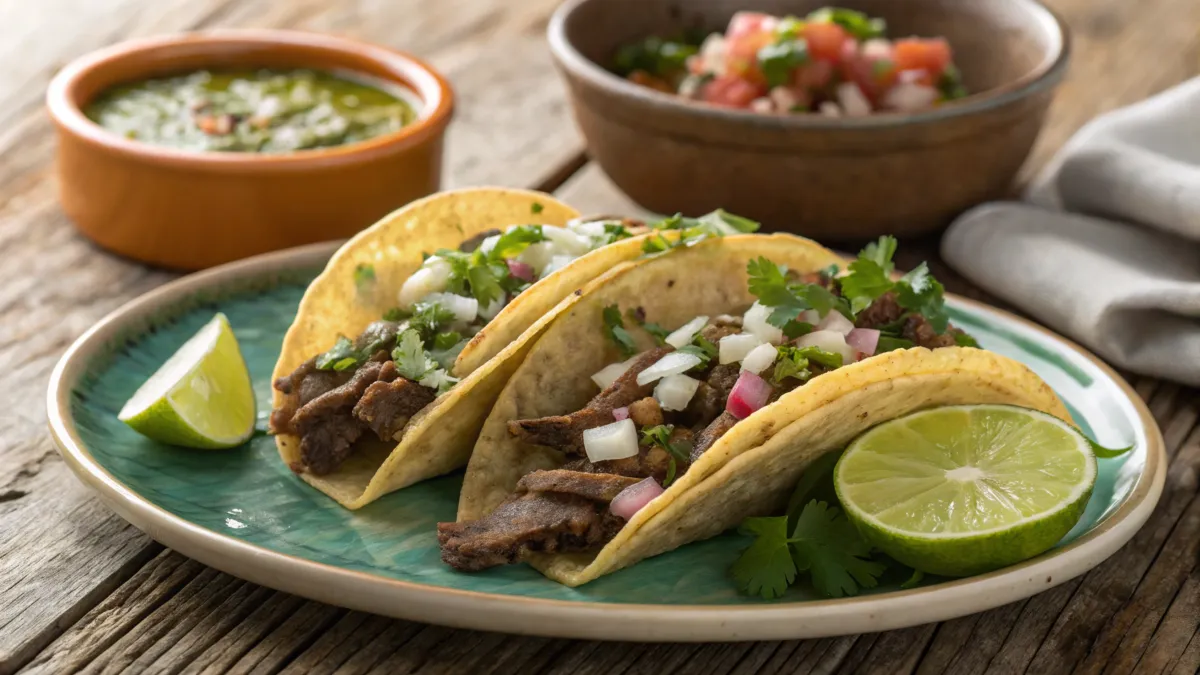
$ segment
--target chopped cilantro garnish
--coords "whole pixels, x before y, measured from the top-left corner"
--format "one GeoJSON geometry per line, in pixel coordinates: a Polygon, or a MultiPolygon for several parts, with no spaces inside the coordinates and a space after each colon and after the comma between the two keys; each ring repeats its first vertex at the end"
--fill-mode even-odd
{"type": "Polygon", "coordinates": [[[777,385],[789,378],[797,379],[803,382],[807,381],[812,375],[808,367],[809,363],[807,358],[801,355],[798,348],[784,345],[778,348],[778,353],[772,376],[773,383],[777,385]]]}
{"type": "Polygon", "coordinates": [[[892,258],[896,249],[896,239],[890,236],[882,236],[878,241],[868,244],[859,255],[857,259],[849,264],[848,274],[837,279],[843,296],[850,302],[851,310],[856,313],[868,307],[873,301],[893,288],[894,284],[890,277],[894,265],[892,258]]]}
{"type": "Polygon", "coordinates": [[[409,313],[398,307],[392,307],[385,311],[382,318],[386,321],[396,322],[408,317],[409,313]]]}
{"type": "Polygon", "coordinates": [[[631,238],[633,235],[625,226],[619,223],[606,222],[604,225],[605,235],[601,241],[597,242],[601,246],[610,244],[616,241],[624,239],[631,238]]]}
{"type": "Polygon", "coordinates": [[[757,231],[761,224],[747,218],[726,212],[721,208],[697,218],[685,217],[678,213],[650,225],[654,231],[672,230],[680,232],[678,239],[669,239],[660,234],[646,239],[643,243],[643,252],[649,255],[665,252],[675,248],[692,246],[709,238],[741,233],[749,233],[757,231]]]}
{"type": "Polygon", "coordinates": [[[546,240],[542,227],[538,225],[522,225],[510,228],[500,236],[495,245],[487,254],[487,260],[491,262],[500,262],[518,255],[526,249],[529,245],[546,240]]]}
{"type": "Polygon", "coordinates": [[[944,333],[948,327],[949,317],[944,305],[944,287],[930,275],[926,263],[923,262],[899,280],[895,286],[899,304],[904,308],[924,316],[938,334],[944,333]]]}
{"type": "Polygon", "coordinates": [[[480,308],[488,307],[504,296],[505,292],[499,281],[506,273],[497,274],[490,264],[471,266],[468,271],[468,285],[471,293],[478,302],[480,308]]]}
{"type": "Polygon", "coordinates": [[[900,584],[901,589],[906,590],[917,587],[924,579],[924,574],[921,570],[913,569],[912,573],[908,579],[900,584]]]}
{"type": "Polygon", "coordinates": [[[980,346],[978,342],[971,336],[965,333],[954,333],[955,342],[958,346],[979,348],[980,346]]]}
{"type": "Polygon", "coordinates": [[[782,329],[789,338],[794,338],[809,332],[813,326],[805,322],[797,321],[799,315],[810,308],[823,317],[831,311],[837,311],[852,319],[850,309],[844,300],[819,284],[791,282],[787,278],[786,269],[761,256],[748,262],[749,290],[763,305],[773,309],[767,320],[770,324],[782,329]]]}
{"type": "Polygon", "coordinates": [[[945,100],[953,100],[965,97],[968,93],[963,85],[959,69],[952,63],[946,66],[941,75],[937,83],[937,87],[945,100]]]}
{"type": "Polygon", "coordinates": [[[883,36],[886,30],[886,22],[881,18],[872,18],[864,13],[849,9],[832,7],[825,7],[808,14],[807,21],[815,23],[833,23],[842,27],[852,36],[860,41],[883,36]]]}
{"type": "Polygon", "coordinates": [[[655,255],[669,251],[674,248],[677,242],[672,242],[660,234],[645,238],[642,244],[642,250],[645,255],[655,255]]]}
{"type": "Polygon", "coordinates": [[[635,71],[644,71],[657,77],[668,79],[685,72],[687,58],[698,52],[698,47],[685,41],[666,40],[657,36],[650,36],[641,41],[622,46],[617,52],[614,63],[617,74],[627,76],[635,71]]]}
{"type": "Polygon", "coordinates": [[[544,210],[544,206],[540,203],[535,201],[531,205],[531,214],[540,214],[544,210]]]}
{"type": "Polygon", "coordinates": [[[636,351],[636,343],[625,327],[618,306],[614,304],[603,308],[602,315],[606,333],[618,347],[625,357],[632,356],[636,351]]]}
{"type": "Polygon", "coordinates": [[[843,366],[843,358],[841,354],[826,351],[816,346],[806,346],[797,349],[797,354],[811,362],[813,362],[828,368],[835,369],[843,366]]]}
{"type": "MultiPolygon", "coordinates": [[[[315,364],[318,370],[327,370],[334,369],[335,365],[343,362],[347,359],[356,359],[353,341],[344,336],[339,335],[333,347],[317,357],[315,364]]],[[[344,370],[347,366],[343,366],[340,370],[344,370]]]]}
{"type": "Polygon", "coordinates": [[[753,534],[757,538],[733,565],[731,571],[742,592],[759,595],[765,599],[778,598],[795,581],[799,573],[809,572],[815,590],[829,597],[856,595],[861,588],[873,588],[886,568],[884,564],[869,559],[870,547],[838,509],[822,501],[812,500],[805,505],[789,535],[788,530],[788,516],[746,519],[739,530],[745,534],[753,534]]]}
{"type": "Polygon", "coordinates": [[[374,283],[376,279],[376,275],[374,266],[368,263],[359,263],[355,268],[353,274],[354,283],[359,292],[363,292],[369,289],[374,283]]]}
{"type": "Polygon", "coordinates": [[[410,380],[419,381],[438,366],[427,357],[421,336],[416,330],[409,329],[402,332],[392,355],[398,372],[404,377],[410,380]]]}
{"type": "Polygon", "coordinates": [[[434,350],[447,350],[453,347],[461,341],[462,337],[457,331],[440,332],[434,337],[433,344],[434,350]]]}
{"type": "Polygon", "coordinates": [[[881,334],[878,341],[875,354],[879,354],[895,350],[912,348],[915,344],[911,341],[903,338],[889,336],[881,334]]]}
{"type": "Polygon", "coordinates": [[[640,307],[635,309],[631,309],[626,312],[626,316],[632,321],[648,332],[654,337],[656,344],[660,345],[665,344],[665,338],[672,332],[656,323],[644,321],[644,312],[640,307]]]}
{"type": "Polygon", "coordinates": [[[453,321],[455,317],[454,313],[435,302],[419,302],[414,305],[412,313],[408,319],[408,327],[414,329],[423,337],[428,337],[436,334],[441,327],[453,321]]]}
{"type": "Polygon", "coordinates": [[[697,333],[693,338],[690,344],[685,345],[676,351],[694,355],[700,358],[701,362],[692,369],[702,369],[706,367],[711,360],[717,356],[719,348],[710,341],[697,333]]]}
{"type": "Polygon", "coordinates": [[[358,359],[355,357],[347,357],[332,364],[332,369],[335,371],[341,372],[351,368],[358,364],[358,359]]]}
{"type": "Polygon", "coordinates": [[[793,70],[809,61],[808,43],[802,39],[787,39],[761,47],[755,55],[760,69],[766,79],[768,87],[775,87],[787,84],[793,70]]]}
{"type": "Polygon", "coordinates": [[[674,430],[674,425],[663,424],[643,429],[641,442],[646,445],[662,447],[669,455],[668,470],[662,487],[669,487],[674,481],[679,465],[686,465],[690,460],[690,455],[693,445],[685,441],[671,443],[670,438],[674,430]]]}
{"type": "Polygon", "coordinates": [[[470,252],[447,249],[440,249],[434,254],[449,263],[451,271],[447,283],[447,291],[459,295],[472,295],[483,308],[504,297],[506,293],[516,293],[526,287],[527,282],[512,276],[505,261],[518,255],[531,245],[545,240],[541,225],[521,225],[510,228],[498,237],[494,245],[486,253],[478,248],[470,252]]]}

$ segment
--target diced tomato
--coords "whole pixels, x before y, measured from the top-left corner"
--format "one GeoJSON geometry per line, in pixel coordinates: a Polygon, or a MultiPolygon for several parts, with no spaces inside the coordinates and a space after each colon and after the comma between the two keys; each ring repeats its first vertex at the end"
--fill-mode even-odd
{"type": "Polygon", "coordinates": [[[775,37],[771,31],[758,31],[727,38],[726,59],[726,72],[747,78],[759,83],[765,84],[765,80],[758,66],[757,55],[761,48],[774,43],[775,37]]]}
{"type": "Polygon", "coordinates": [[[732,39],[749,33],[770,32],[778,21],[775,17],[768,14],[748,11],[739,11],[732,16],[726,31],[726,37],[732,39]]]}
{"type": "Polygon", "coordinates": [[[725,75],[714,79],[704,86],[701,93],[702,100],[715,105],[738,108],[747,108],[753,100],[766,94],[765,87],[737,76],[731,75],[725,75]]]}
{"type": "Polygon", "coordinates": [[[935,78],[939,77],[952,60],[951,48],[945,38],[907,38],[896,41],[894,47],[894,59],[897,70],[911,70],[922,69],[927,71],[935,78]]]}
{"type": "Polygon", "coordinates": [[[842,27],[833,23],[806,23],[803,29],[803,36],[807,42],[809,54],[815,58],[837,62],[842,52],[843,44],[850,38],[842,27]]]}
{"type": "Polygon", "coordinates": [[[808,90],[817,90],[825,88],[830,82],[834,72],[834,65],[830,61],[822,60],[813,60],[793,71],[791,82],[796,87],[808,90]]]}

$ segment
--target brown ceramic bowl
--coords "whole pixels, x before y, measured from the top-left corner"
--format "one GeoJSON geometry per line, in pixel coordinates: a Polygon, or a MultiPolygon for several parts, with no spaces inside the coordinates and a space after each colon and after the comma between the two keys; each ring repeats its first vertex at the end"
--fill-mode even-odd
{"type": "Polygon", "coordinates": [[[1065,26],[1055,14],[1032,0],[570,0],[555,13],[548,30],[553,55],[568,84],[575,114],[591,153],[616,184],[642,206],[659,213],[700,214],[719,207],[762,221],[770,227],[828,239],[855,240],[887,233],[913,235],[936,230],[973,204],[1004,196],[1036,139],[1055,88],[1064,75],[1070,46],[1065,26]],[[687,27],[722,31],[735,11],[743,9],[799,15],[832,3],[886,18],[889,36],[946,36],[972,96],[927,112],[833,119],[815,115],[774,116],[708,106],[630,83],[606,70],[618,46],[651,35],[673,35],[687,27]]]}
{"type": "Polygon", "coordinates": [[[329,36],[291,31],[219,31],[131,41],[89,54],[69,64],[52,80],[46,97],[49,111],[59,131],[58,166],[63,209],[85,235],[107,249],[143,261],[172,268],[196,269],[279,248],[350,236],[399,206],[439,189],[444,131],[452,115],[453,97],[446,80],[418,59],[386,48],[329,36]],[[181,151],[129,140],[98,126],[83,115],[82,108],[96,96],[115,84],[201,69],[243,67],[311,68],[328,71],[358,73],[402,85],[419,99],[417,121],[394,133],[347,145],[282,154],[225,153],[181,151]]]}

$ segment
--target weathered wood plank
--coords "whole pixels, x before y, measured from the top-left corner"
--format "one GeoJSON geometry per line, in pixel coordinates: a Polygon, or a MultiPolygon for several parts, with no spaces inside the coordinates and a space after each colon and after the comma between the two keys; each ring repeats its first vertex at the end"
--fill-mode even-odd
{"type": "Polygon", "coordinates": [[[58,207],[52,171],[53,134],[40,106],[45,83],[63,63],[89,50],[124,38],[201,27],[293,27],[347,34],[410,50],[432,61],[450,77],[460,96],[458,118],[447,146],[447,184],[454,185],[485,183],[533,186],[578,163],[582,146],[565,110],[541,35],[554,0],[515,4],[497,0],[454,0],[445,2],[335,3],[313,0],[279,3],[262,0],[215,0],[164,2],[125,0],[99,4],[81,0],[53,0],[49,3],[0,6],[0,20],[22,38],[0,43],[0,55],[8,64],[0,83],[0,193],[0,247],[6,255],[0,270],[0,413],[0,607],[0,673],[18,667],[152,555],[157,546],[106,511],[70,476],[45,435],[44,392],[49,370],[70,341],[110,310],[172,277],[102,253],[74,233],[58,207]]]}

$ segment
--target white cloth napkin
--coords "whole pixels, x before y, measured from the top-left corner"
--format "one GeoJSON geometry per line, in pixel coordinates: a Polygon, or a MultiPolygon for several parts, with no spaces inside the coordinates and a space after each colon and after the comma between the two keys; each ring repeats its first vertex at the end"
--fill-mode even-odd
{"type": "Polygon", "coordinates": [[[1086,345],[1113,364],[1141,373],[1200,386],[1200,77],[1139,103],[1097,118],[1077,133],[1033,184],[1026,196],[1029,204],[1012,202],[985,204],[960,216],[943,237],[941,251],[945,260],[971,281],[1029,313],[1040,321],[1086,345]]]}

